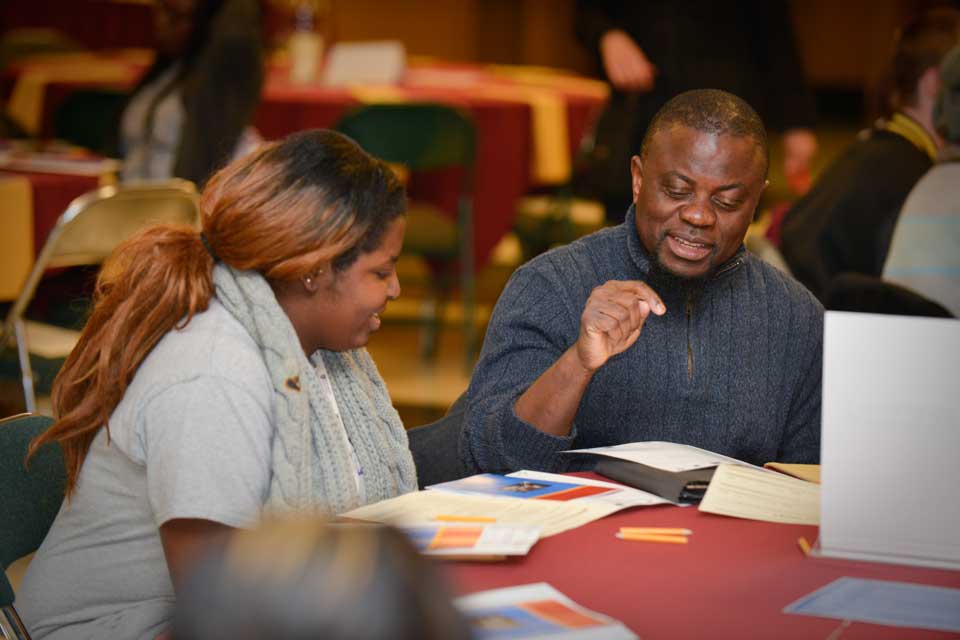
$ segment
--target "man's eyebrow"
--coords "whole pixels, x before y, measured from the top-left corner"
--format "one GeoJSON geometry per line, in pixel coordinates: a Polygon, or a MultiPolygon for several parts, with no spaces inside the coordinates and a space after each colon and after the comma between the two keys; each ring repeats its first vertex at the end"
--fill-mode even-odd
{"type": "Polygon", "coordinates": [[[736,182],[717,187],[714,191],[728,191],[738,189],[742,189],[746,191],[747,187],[744,183],[736,182]]]}
{"type": "Polygon", "coordinates": [[[663,175],[663,179],[667,180],[675,178],[687,183],[692,186],[695,185],[695,181],[687,176],[682,174],[675,171],[669,171],[663,175]]]}

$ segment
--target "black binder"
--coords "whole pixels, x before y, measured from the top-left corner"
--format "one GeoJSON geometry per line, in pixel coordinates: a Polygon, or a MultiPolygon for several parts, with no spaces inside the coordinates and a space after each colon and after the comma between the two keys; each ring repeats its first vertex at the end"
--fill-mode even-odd
{"type": "Polygon", "coordinates": [[[594,470],[599,474],[628,485],[659,496],[676,503],[698,503],[702,500],[716,467],[678,472],[668,471],[631,461],[604,457],[597,464],[594,470]]]}

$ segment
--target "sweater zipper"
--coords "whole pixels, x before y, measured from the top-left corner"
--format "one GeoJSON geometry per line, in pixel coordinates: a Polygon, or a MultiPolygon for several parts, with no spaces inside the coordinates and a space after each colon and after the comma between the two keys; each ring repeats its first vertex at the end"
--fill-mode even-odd
{"type": "Polygon", "coordinates": [[[685,312],[687,328],[687,359],[688,381],[692,381],[693,375],[693,356],[691,340],[691,327],[693,307],[693,300],[692,293],[688,293],[685,306],[685,312]]]}
{"type": "MultiPolygon", "coordinates": [[[[685,309],[687,336],[687,365],[688,381],[692,382],[694,371],[693,352],[692,348],[691,333],[692,318],[694,302],[693,297],[693,293],[688,293],[686,298],[685,309]]],[[[737,267],[744,261],[739,257],[731,261],[717,272],[714,277],[719,277],[737,267]]]]}

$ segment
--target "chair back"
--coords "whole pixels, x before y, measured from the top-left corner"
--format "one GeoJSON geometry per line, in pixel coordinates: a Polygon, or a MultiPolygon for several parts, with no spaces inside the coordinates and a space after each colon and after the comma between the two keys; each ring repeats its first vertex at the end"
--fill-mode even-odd
{"type": "MultiPolygon", "coordinates": [[[[473,244],[474,232],[472,198],[476,139],[473,123],[469,116],[454,107],[432,103],[381,103],[361,106],[349,111],[336,126],[337,130],[352,138],[367,152],[389,163],[400,164],[411,171],[451,169],[463,170],[458,196],[456,222],[451,224],[442,214],[437,215],[428,207],[408,210],[404,252],[408,254],[418,254],[433,262],[433,267],[443,265],[449,269],[459,264],[459,277],[463,307],[463,320],[466,363],[468,367],[476,347],[474,296],[475,282],[473,244]]],[[[435,352],[440,320],[440,311],[449,286],[443,272],[432,278],[437,294],[422,352],[426,360],[435,352]]]]}
{"type": "MultiPolygon", "coordinates": [[[[27,465],[25,459],[29,442],[53,424],[52,418],[29,413],[0,420],[0,567],[5,571],[12,562],[37,550],[50,528],[61,506],[64,496],[66,477],[63,456],[59,445],[49,444],[40,449],[27,465]]],[[[9,607],[13,601],[13,591],[4,573],[0,570],[0,607],[9,607]]]]}
{"type": "Polygon", "coordinates": [[[419,487],[422,489],[431,485],[463,478],[471,474],[461,460],[459,451],[467,405],[465,391],[453,404],[446,415],[435,422],[412,429],[407,432],[410,450],[416,466],[419,487]]]}
{"type": "Polygon", "coordinates": [[[145,228],[155,224],[182,224],[199,228],[200,217],[198,199],[195,186],[189,181],[177,179],[168,181],[136,183],[102,187],[74,199],[60,217],[48,236],[8,316],[4,329],[4,339],[13,332],[13,322],[22,317],[45,270],[50,268],[101,264],[118,244],[145,228]]]}
{"type": "Polygon", "coordinates": [[[938,302],[932,300],[913,290],[870,275],[848,272],[844,272],[837,275],[831,280],[824,293],[823,302],[825,308],[829,310],[896,315],[947,318],[954,317],[952,313],[938,302]]]}
{"type": "Polygon", "coordinates": [[[471,119],[463,112],[453,107],[430,103],[383,103],[360,106],[348,112],[336,126],[337,130],[352,138],[367,152],[391,163],[400,163],[412,170],[428,170],[460,166],[473,167],[475,152],[475,130],[471,119]]]}

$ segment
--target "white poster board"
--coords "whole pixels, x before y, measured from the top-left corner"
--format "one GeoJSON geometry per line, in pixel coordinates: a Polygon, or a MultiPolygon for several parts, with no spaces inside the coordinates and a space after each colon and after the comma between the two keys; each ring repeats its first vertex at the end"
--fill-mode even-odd
{"type": "Polygon", "coordinates": [[[828,556],[960,569],[960,328],[960,321],[839,312],[825,313],[821,463],[822,482],[820,554],[828,556]]]}

